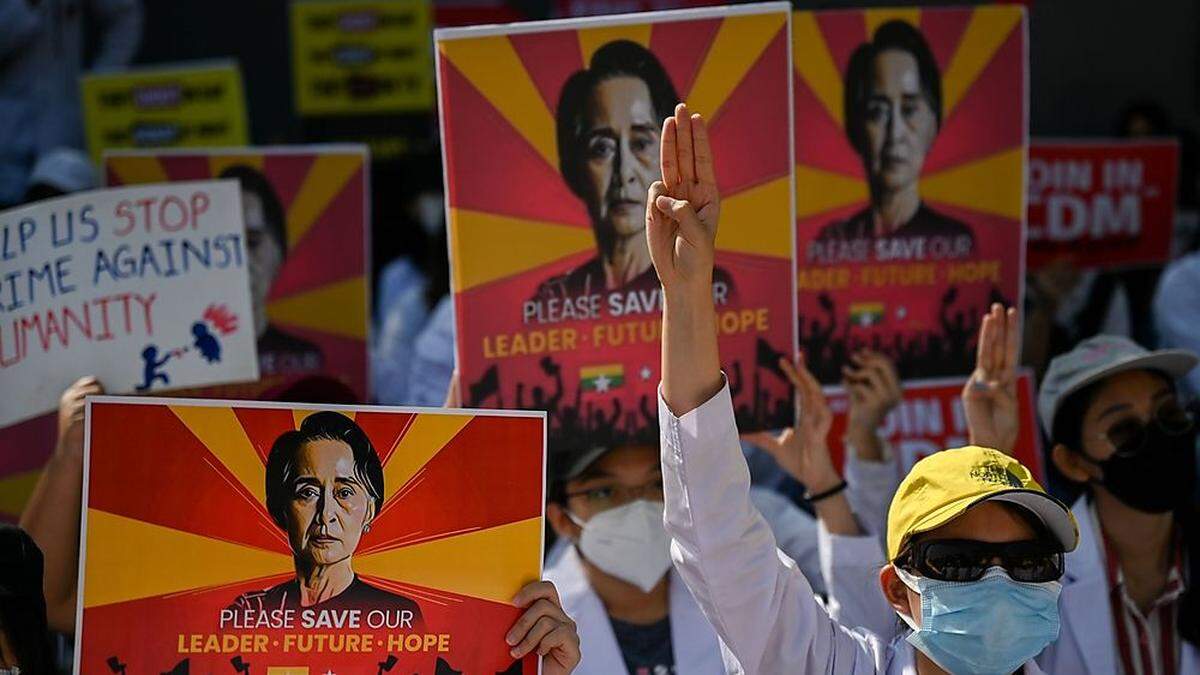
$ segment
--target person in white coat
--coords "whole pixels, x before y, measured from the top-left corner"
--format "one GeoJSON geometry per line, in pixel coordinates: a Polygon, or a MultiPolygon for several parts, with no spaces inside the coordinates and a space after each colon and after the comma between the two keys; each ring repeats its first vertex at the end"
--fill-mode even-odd
{"type": "MultiPolygon", "coordinates": [[[[1027,674],[1043,672],[1031,659],[1058,636],[1057,599],[1064,551],[1074,549],[1079,535],[1068,508],[1042,491],[1025,467],[998,451],[974,447],[936,453],[918,463],[900,487],[888,513],[888,563],[880,573],[880,584],[897,614],[914,629],[905,640],[886,644],[875,636],[841,626],[828,616],[795,564],[779,554],[769,527],[749,501],[749,475],[740,449],[728,385],[720,369],[715,312],[710,288],[720,204],[706,126],[681,103],[664,123],[661,148],[663,181],[652,184],[647,202],[647,239],[664,294],[662,368],[659,408],[666,527],[675,566],[720,637],[727,669],[737,673],[978,673],[1006,675],[1021,668],[1027,674]]],[[[809,484],[815,497],[841,488],[832,474],[827,485],[809,484]]],[[[834,501],[845,517],[851,517],[843,499],[834,501]]]]}
{"type": "MultiPolygon", "coordinates": [[[[554,452],[548,492],[547,519],[560,539],[548,556],[545,577],[558,587],[566,613],[577,623],[584,656],[577,672],[583,675],[686,673],[724,673],[725,669],[717,636],[677,572],[671,566],[666,532],[663,526],[662,475],[657,446],[631,444],[610,448],[601,446],[554,452]]],[[[814,579],[814,586],[821,590],[815,519],[783,496],[765,488],[752,488],[751,501],[769,524],[785,554],[814,579]]],[[[890,463],[864,461],[853,455],[847,459],[847,493],[864,496],[856,501],[862,522],[883,522],[886,506],[879,510],[876,495],[893,493],[898,477],[890,463]]],[[[791,440],[797,433],[793,429],[778,439],[771,438],[772,452],[802,480],[809,475],[791,440]]],[[[785,370],[794,376],[790,363],[785,370]]]]}
{"type": "Polygon", "coordinates": [[[1052,442],[1052,461],[1065,477],[1083,486],[1085,494],[1072,507],[1081,531],[1081,545],[1068,557],[1062,600],[1063,637],[1038,659],[1045,669],[1056,674],[1109,673],[1129,675],[1200,675],[1200,549],[1200,526],[1196,498],[1196,423],[1180,400],[1177,383],[1197,366],[1197,355],[1187,350],[1148,351],[1126,338],[1101,335],[1086,340],[1050,363],[1038,397],[1038,415],[1052,442]]]}

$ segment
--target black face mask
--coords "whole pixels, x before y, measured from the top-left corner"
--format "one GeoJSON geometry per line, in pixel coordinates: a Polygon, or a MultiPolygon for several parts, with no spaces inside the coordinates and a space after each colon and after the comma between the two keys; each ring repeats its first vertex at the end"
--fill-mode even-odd
{"type": "Polygon", "coordinates": [[[1153,423],[1146,426],[1144,447],[1134,454],[1115,454],[1101,463],[1083,456],[1102,468],[1103,478],[1098,482],[1124,504],[1137,510],[1149,513],[1166,513],[1186,504],[1193,494],[1196,478],[1196,449],[1197,431],[1193,429],[1177,434],[1169,434],[1158,424],[1153,423]]]}

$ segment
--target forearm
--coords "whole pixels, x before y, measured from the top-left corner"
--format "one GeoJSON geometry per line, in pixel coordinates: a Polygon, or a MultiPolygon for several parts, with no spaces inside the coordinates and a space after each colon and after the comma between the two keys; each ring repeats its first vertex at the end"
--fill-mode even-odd
{"type": "Polygon", "coordinates": [[[802,672],[825,672],[831,649],[832,625],[814,600],[810,586],[792,561],[780,559],[771,529],[749,499],[749,475],[738,444],[729,389],[722,387],[718,394],[681,417],[674,416],[662,400],[660,407],[666,528],[672,539],[672,557],[688,588],[728,649],[737,657],[746,672],[776,672],[785,662],[802,672]]]}
{"type": "Polygon", "coordinates": [[[853,450],[856,458],[863,462],[877,463],[886,460],[884,446],[875,428],[862,427],[851,424],[846,436],[847,443],[853,450]]]}
{"type": "Polygon", "coordinates": [[[857,452],[851,453],[847,457],[842,471],[849,486],[845,493],[847,501],[862,531],[868,533],[880,533],[886,531],[886,519],[888,509],[901,479],[901,475],[889,442],[881,440],[880,444],[882,457],[881,461],[863,461],[857,452]]]}
{"type": "Polygon", "coordinates": [[[835,495],[825,498],[813,503],[813,507],[818,519],[831,534],[849,536],[857,536],[862,534],[862,529],[854,515],[845,491],[843,491],[835,495]]]}
{"type": "Polygon", "coordinates": [[[710,289],[703,293],[682,290],[673,292],[664,291],[664,301],[662,339],[662,396],[669,409],[677,415],[686,414],[714,396],[723,386],[717,342],[716,316],[710,289]]]}
{"type": "Polygon", "coordinates": [[[77,454],[56,453],[45,468],[20,520],[21,527],[27,531],[42,551],[45,563],[44,588],[51,628],[61,632],[70,633],[74,631],[74,609],[77,586],[79,557],[79,535],[83,466],[83,459],[77,454]]]}

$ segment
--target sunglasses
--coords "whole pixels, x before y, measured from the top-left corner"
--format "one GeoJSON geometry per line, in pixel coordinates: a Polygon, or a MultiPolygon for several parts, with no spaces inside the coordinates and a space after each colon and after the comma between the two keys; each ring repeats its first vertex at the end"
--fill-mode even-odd
{"type": "Polygon", "coordinates": [[[1190,432],[1195,427],[1195,418],[1192,412],[1179,404],[1177,400],[1166,400],[1156,408],[1151,421],[1147,422],[1133,417],[1124,419],[1113,424],[1103,435],[1114,447],[1118,456],[1128,457],[1136,455],[1145,449],[1149,436],[1149,426],[1155,423],[1166,435],[1177,436],[1190,432]]]}
{"type": "Polygon", "coordinates": [[[1004,569],[1013,580],[1021,582],[1040,583],[1059,580],[1064,572],[1064,554],[1055,546],[1043,541],[1024,541],[1001,543],[989,543],[972,540],[958,540],[948,539],[915,542],[895,561],[906,569],[931,579],[955,582],[971,582],[981,579],[989,568],[998,566],[1004,569]]]}

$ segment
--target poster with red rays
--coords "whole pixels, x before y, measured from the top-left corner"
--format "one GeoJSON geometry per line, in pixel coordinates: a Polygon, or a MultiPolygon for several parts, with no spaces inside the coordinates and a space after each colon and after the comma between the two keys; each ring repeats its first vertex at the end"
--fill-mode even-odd
{"type": "Polygon", "coordinates": [[[1028,265],[1031,272],[1062,258],[1079,267],[1107,268],[1162,264],[1169,260],[1174,226],[1180,150],[1176,140],[1148,140],[1036,139],[1030,146],[1028,200],[1028,265]]]}
{"type": "Polygon", "coordinates": [[[98,673],[322,673],[537,674],[537,655],[514,662],[504,638],[522,612],[510,600],[525,585],[540,578],[543,538],[545,415],[539,412],[494,412],[282,404],[188,399],[97,397],[88,400],[75,675],[98,673]]]}
{"type": "Polygon", "coordinates": [[[259,357],[260,380],[244,385],[189,391],[186,395],[246,399],[290,397],[295,390],[326,398],[301,400],[367,401],[368,391],[367,336],[368,330],[369,158],[365,145],[320,145],[166,151],[111,151],[105,154],[104,167],[109,186],[225,177],[237,179],[241,186],[251,284],[251,297],[259,357]]]}
{"type": "Polygon", "coordinates": [[[683,100],[708,123],[722,205],[713,289],[724,356],[741,430],[777,428],[791,423],[790,391],[777,363],[795,348],[792,294],[792,166],[790,142],[790,48],[786,2],[439,31],[436,38],[461,391],[468,405],[548,410],[551,448],[570,443],[657,442],[655,398],[660,362],[661,288],[650,261],[644,231],[647,187],[658,179],[661,121],[683,100]]]}
{"type": "MultiPolygon", "coordinates": [[[[918,460],[940,450],[969,445],[969,433],[961,396],[966,379],[947,379],[904,383],[902,400],[877,432],[890,443],[901,476],[905,475],[918,460]]],[[[1029,371],[1021,371],[1017,380],[1019,434],[1012,455],[1030,469],[1039,481],[1044,480],[1044,468],[1036,415],[1033,378],[1029,371]]],[[[850,401],[842,390],[829,394],[829,404],[833,414],[833,422],[829,436],[831,453],[840,467],[846,452],[845,441],[850,401]]]]}
{"type": "Polygon", "coordinates": [[[850,355],[863,348],[885,353],[897,363],[902,379],[965,376],[971,371],[980,319],[992,301],[1020,306],[1024,260],[1024,173],[1027,143],[1027,34],[1025,12],[1020,6],[983,6],[958,9],[892,9],[795,13],[793,20],[797,210],[797,305],[799,342],[821,383],[837,384],[850,355]]]}

